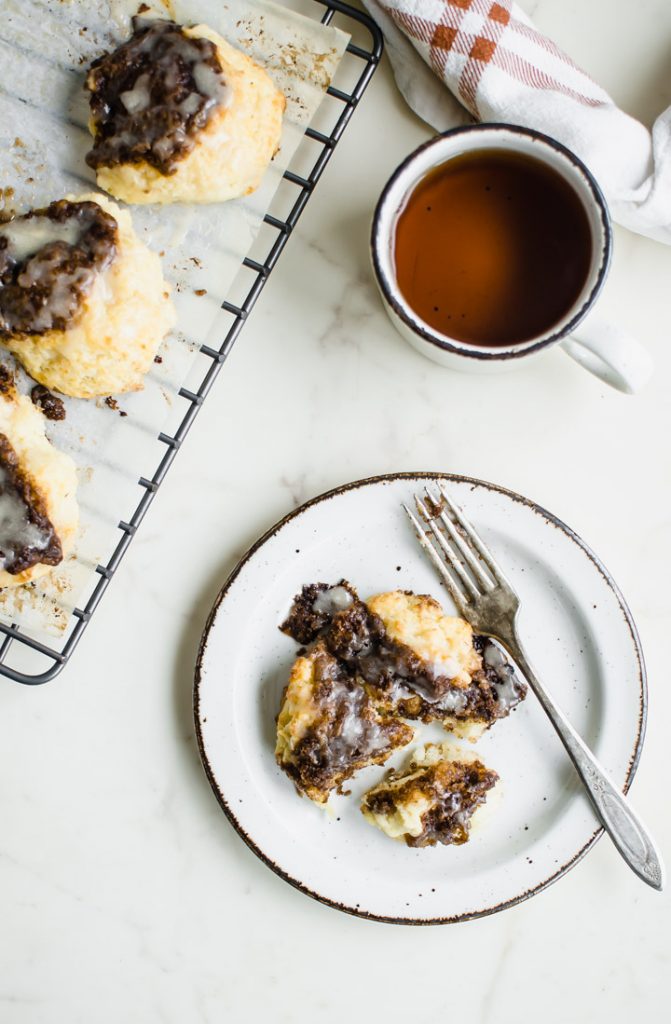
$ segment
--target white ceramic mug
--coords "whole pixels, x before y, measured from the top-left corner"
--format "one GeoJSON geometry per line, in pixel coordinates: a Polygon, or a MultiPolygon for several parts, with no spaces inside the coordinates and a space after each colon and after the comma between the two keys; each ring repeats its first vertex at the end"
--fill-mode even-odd
{"type": "Polygon", "coordinates": [[[462,371],[489,371],[514,368],[521,360],[537,356],[556,343],[579,364],[616,389],[628,393],[639,391],[651,374],[652,364],[648,353],[623,328],[600,317],[592,311],[609,269],[612,247],[612,234],[609,213],[601,190],[583,163],[569,150],[551,138],[522,127],[498,124],[479,124],[450,131],[422,145],[399,166],[386,185],[376,207],[371,234],[371,256],[376,277],[388,315],[399,333],[418,351],[441,365],[462,371]],[[577,299],[561,320],[543,334],[519,343],[495,347],[475,346],[440,333],[426,323],[409,305],[401,293],[396,280],[393,255],[396,221],[408,198],[418,184],[432,169],[461,154],[483,149],[513,150],[544,162],[569,183],[581,201],[588,217],[592,239],[591,263],[586,281],[577,299]]]}

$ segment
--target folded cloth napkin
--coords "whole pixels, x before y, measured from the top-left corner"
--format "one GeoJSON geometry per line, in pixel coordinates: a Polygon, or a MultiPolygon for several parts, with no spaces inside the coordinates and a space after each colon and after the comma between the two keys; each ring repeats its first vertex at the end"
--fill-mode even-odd
{"type": "Polygon", "coordinates": [[[671,244],[671,107],[659,116],[651,132],[617,107],[608,94],[562,52],[550,39],[538,32],[518,4],[508,0],[362,0],[383,31],[398,86],[415,113],[440,132],[470,120],[513,123],[541,131],[568,146],[587,164],[605,193],[614,219],[632,230],[671,244]]]}

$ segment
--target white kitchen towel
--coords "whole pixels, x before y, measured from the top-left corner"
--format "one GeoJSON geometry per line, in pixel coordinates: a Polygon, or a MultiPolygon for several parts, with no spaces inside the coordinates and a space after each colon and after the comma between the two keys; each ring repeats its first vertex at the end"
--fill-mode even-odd
{"type": "Polygon", "coordinates": [[[541,131],[566,145],[584,161],[603,189],[615,220],[632,230],[671,244],[671,107],[659,116],[652,131],[619,109],[608,94],[562,52],[550,39],[538,32],[518,4],[508,0],[362,0],[383,31],[398,86],[415,113],[440,132],[471,120],[513,123],[541,131]]]}

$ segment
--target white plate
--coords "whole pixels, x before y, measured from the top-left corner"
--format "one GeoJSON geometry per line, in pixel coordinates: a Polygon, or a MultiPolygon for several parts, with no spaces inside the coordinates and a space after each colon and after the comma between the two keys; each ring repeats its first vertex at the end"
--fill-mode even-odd
{"type": "MultiPolygon", "coordinates": [[[[383,767],[364,769],[351,783],[351,796],[332,797],[333,815],[300,798],[274,761],[275,716],[297,645],[277,630],[295,594],[305,582],[350,580],[363,596],[399,587],[433,595],[452,611],[448,597],[420,549],[399,505],[427,480],[441,477],[492,548],[521,597],[520,629],[529,654],[558,702],[617,782],[627,790],[640,755],[646,711],[645,667],[635,627],[621,594],[603,566],[578,537],[552,515],[521,496],[478,480],[437,474],[401,474],[361,481],[328,493],[302,506],[267,533],[244,557],[221,591],[203,634],[195,681],[195,723],[204,767],[223,810],[246,843],[271,869],[306,893],[340,910],[386,921],[416,923],[460,921],[501,910],[535,894],[570,869],[593,844],[602,831],[555,734],[532,694],[509,718],[497,723],[476,746],[483,760],[500,774],[499,795],[485,811],[485,820],[464,846],[412,849],[390,839],[364,821],[356,799],[385,773],[383,767]]],[[[437,726],[422,727],[422,737],[435,737],[437,726]]],[[[400,753],[388,765],[404,760],[400,753]]]]}

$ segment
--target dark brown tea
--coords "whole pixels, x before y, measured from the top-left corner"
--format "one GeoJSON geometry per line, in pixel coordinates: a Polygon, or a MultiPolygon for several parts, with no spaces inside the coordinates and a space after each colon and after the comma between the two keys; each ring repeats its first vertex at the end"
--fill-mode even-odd
{"type": "Polygon", "coordinates": [[[430,327],[449,337],[475,345],[500,346],[524,341],[545,333],[568,312],[584,286],[590,268],[592,244],[588,216],[577,194],[557,172],[541,161],[511,151],[491,149],[459,155],[429,173],[412,192],[397,221],[394,253],[397,282],[407,303],[430,327]]]}

